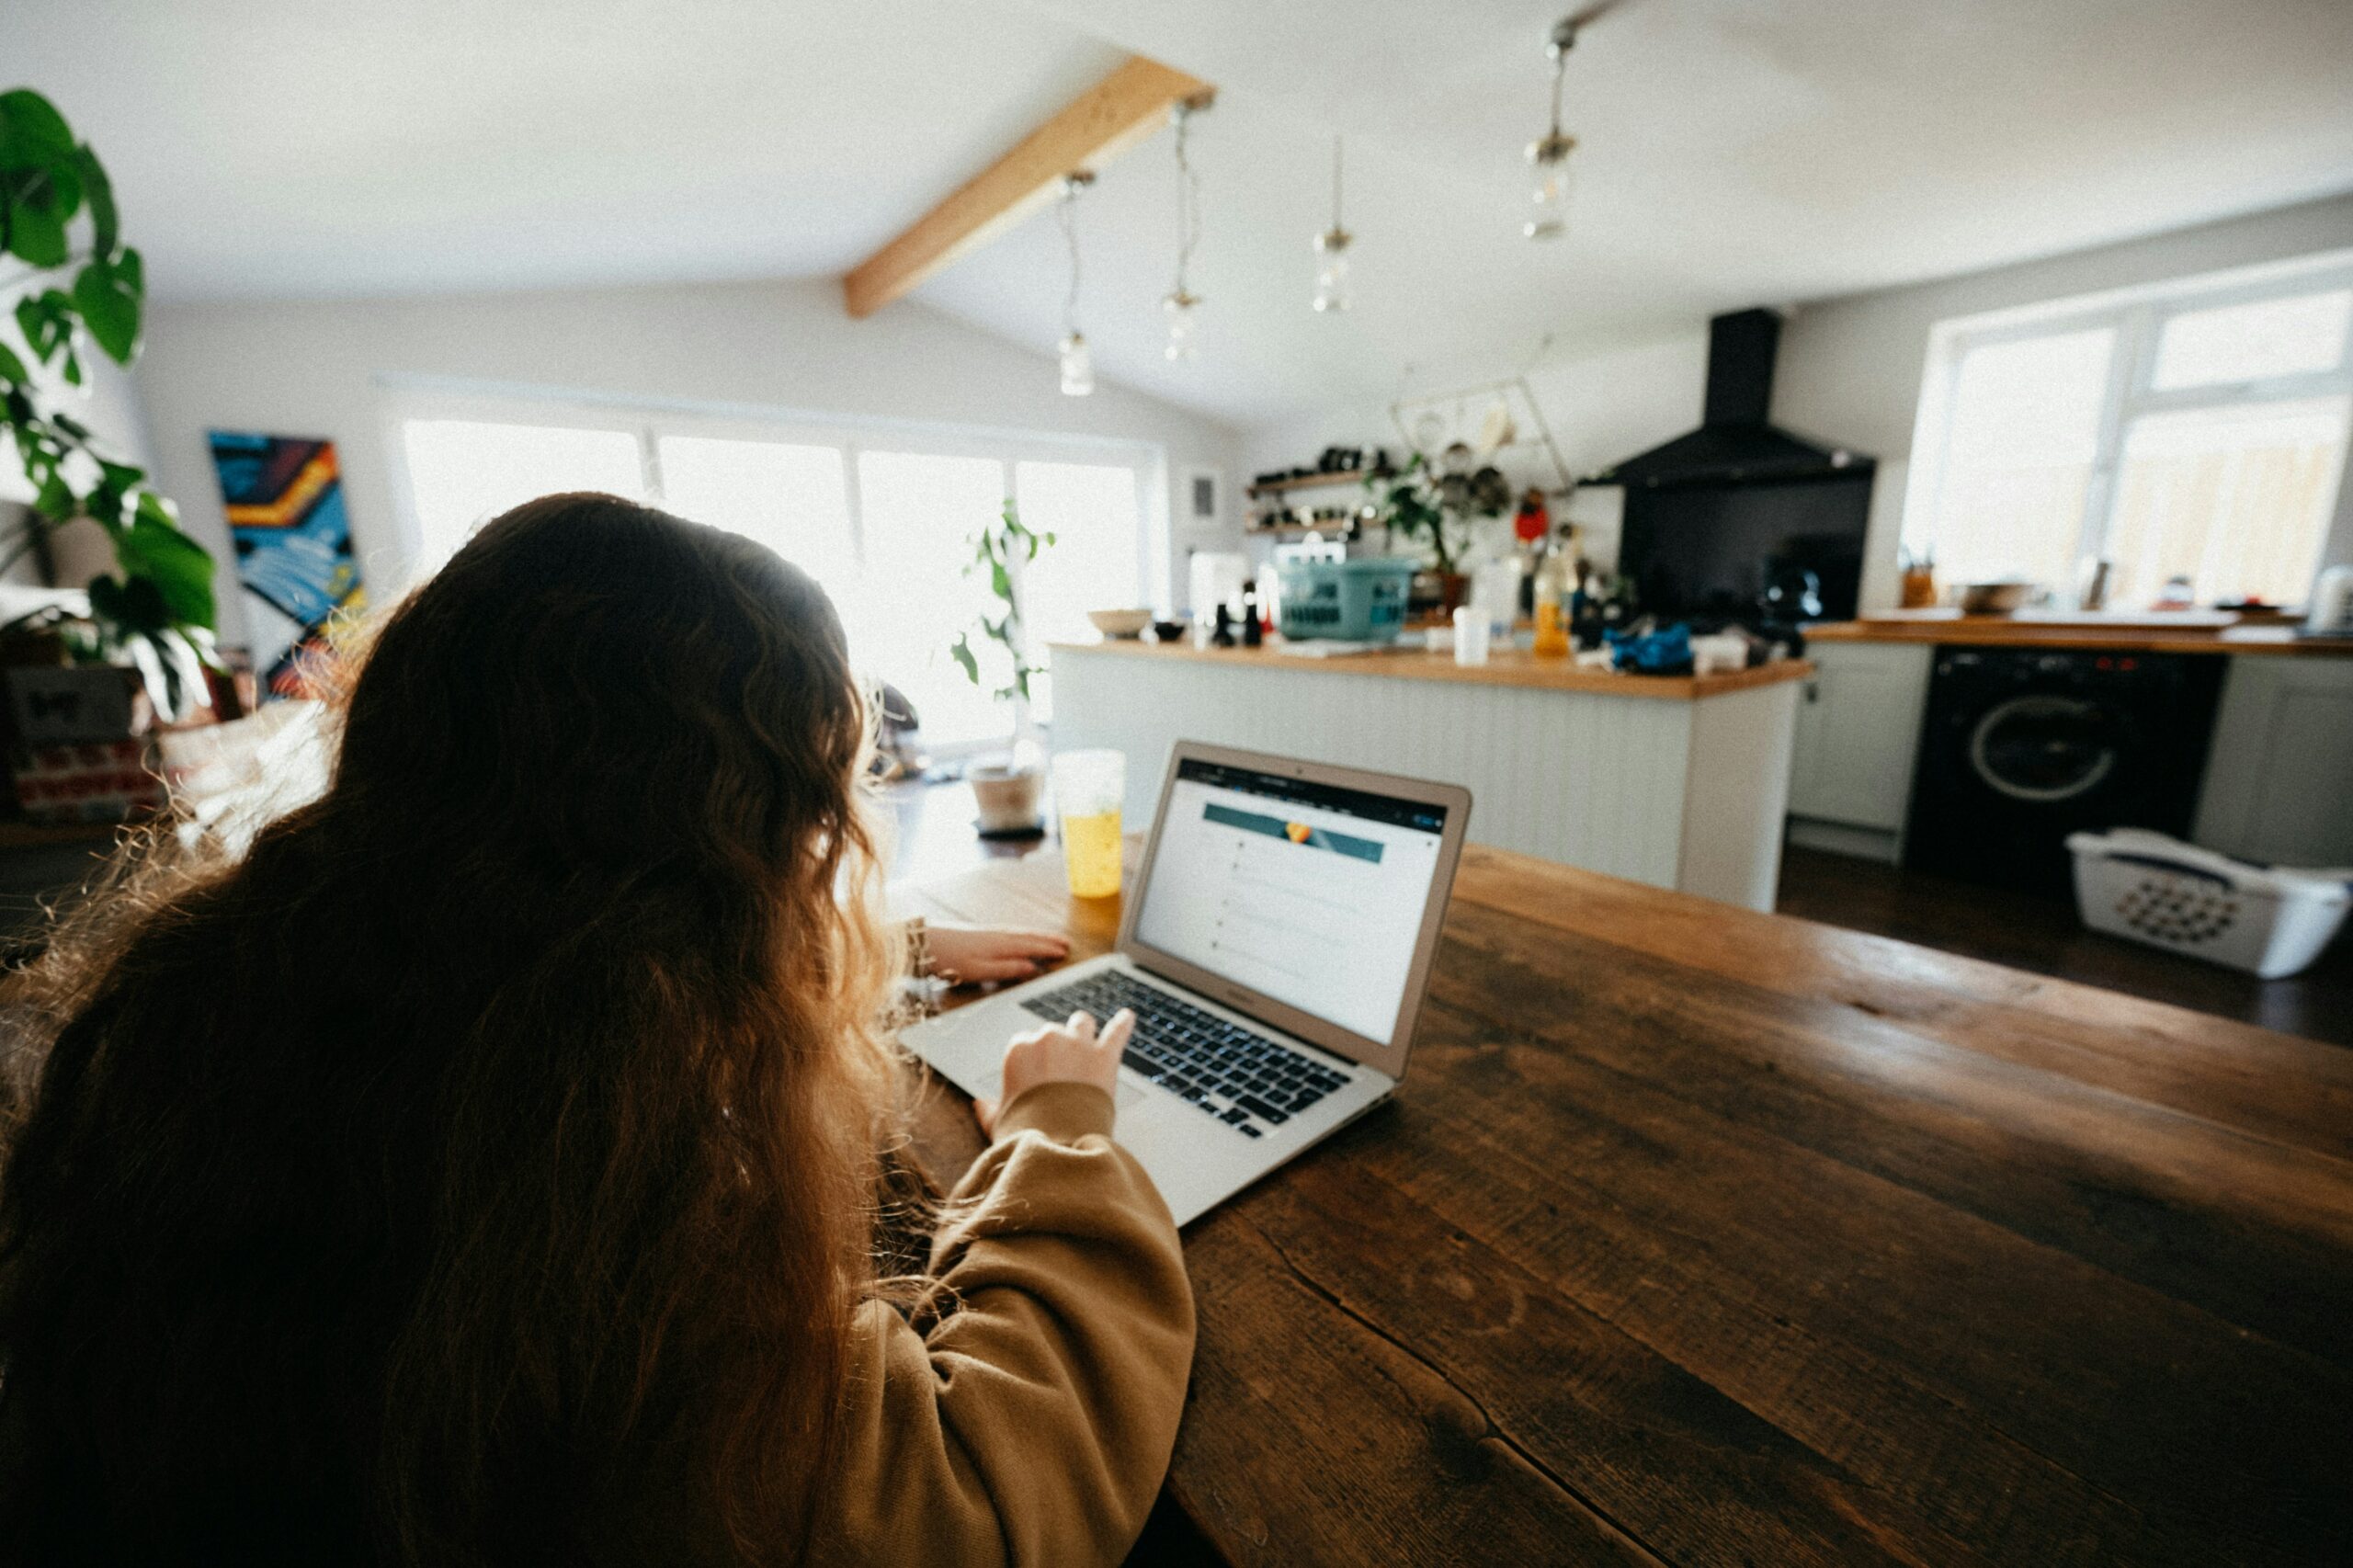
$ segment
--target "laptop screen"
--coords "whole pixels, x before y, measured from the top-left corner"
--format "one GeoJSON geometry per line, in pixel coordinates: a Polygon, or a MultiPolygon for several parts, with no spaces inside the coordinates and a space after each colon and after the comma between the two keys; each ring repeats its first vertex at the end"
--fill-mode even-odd
{"type": "Polygon", "coordinates": [[[1445,807],[1185,757],[1169,790],[1156,851],[1133,931],[1142,943],[1370,1040],[1387,1042],[1395,1031],[1447,826],[1445,807]]]}

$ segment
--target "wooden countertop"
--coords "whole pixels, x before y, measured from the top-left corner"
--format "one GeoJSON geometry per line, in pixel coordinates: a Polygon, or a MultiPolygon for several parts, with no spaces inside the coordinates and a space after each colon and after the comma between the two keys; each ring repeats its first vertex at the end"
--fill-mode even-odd
{"type": "MultiPolygon", "coordinates": [[[[1169,1483],[1174,1498],[1230,1562],[2101,1563],[2336,1561],[2353,1519],[2353,1051],[1967,959],[1475,847],[1465,851],[1411,1065],[1394,1099],[1191,1226],[1184,1238],[1199,1311],[1199,1349],[1169,1483]]],[[[924,889],[915,911],[944,918],[1065,927],[1085,957],[1115,939],[1120,900],[1073,901],[1051,850],[924,889]]],[[[961,1095],[932,1096],[923,1146],[937,1169],[959,1169],[978,1149],[961,1095]]]]}
{"type": "Polygon", "coordinates": [[[1268,668],[1355,676],[1370,676],[1591,693],[1625,697],[1688,700],[1804,678],[1813,668],[1804,661],[1787,661],[1729,674],[1702,676],[1655,676],[1581,670],[1566,658],[1540,658],[1518,649],[1496,649],[1485,665],[1459,666],[1451,654],[1413,648],[1326,657],[1281,653],[1276,648],[1196,648],[1188,642],[1153,643],[1131,640],[1107,640],[1094,642],[1056,642],[1050,645],[1057,654],[1070,653],[1148,660],[1200,662],[1239,667],[1268,668]]]}
{"type": "Polygon", "coordinates": [[[2232,616],[2195,611],[2181,616],[2095,617],[2024,611],[2011,616],[1964,615],[1954,609],[1884,612],[1852,621],[1824,624],[1807,631],[1808,641],[1913,642],[2088,651],[2322,656],[2353,654],[2353,638],[2300,638],[2290,624],[2239,625],[2232,616]]]}

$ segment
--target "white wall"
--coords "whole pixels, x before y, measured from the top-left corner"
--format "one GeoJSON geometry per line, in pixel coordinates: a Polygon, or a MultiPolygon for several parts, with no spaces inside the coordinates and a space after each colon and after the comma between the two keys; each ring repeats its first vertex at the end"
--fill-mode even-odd
{"type": "MultiPolygon", "coordinates": [[[[1239,438],[1223,426],[1109,385],[1083,400],[1061,396],[1051,358],[961,325],[914,301],[902,301],[861,323],[847,317],[835,282],[812,280],[352,301],[156,305],[150,311],[147,350],[135,369],[162,489],[179,504],[184,522],[226,565],[232,558],[205,433],[214,427],[335,438],[339,450],[357,547],[370,585],[381,590],[404,580],[407,563],[397,519],[381,377],[426,377],[652,400],[705,402],[842,415],[925,421],[1151,442],[1165,449],[1172,491],[1195,465],[1237,472],[1239,438]]],[[[223,641],[243,640],[242,606],[223,577],[223,641]]],[[[1180,574],[1187,526],[1172,494],[1173,545],[1180,574]]],[[[1226,528],[1239,518],[1230,499],[1226,528]]]]}
{"type": "MultiPolygon", "coordinates": [[[[1706,323],[1699,321],[1585,356],[1540,362],[1527,373],[1530,388],[1572,477],[1590,473],[1698,426],[1703,401],[1707,345],[1706,323]]],[[[1401,461],[1405,448],[1384,404],[1338,408],[1249,433],[1238,483],[1259,472],[1311,464],[1326,445],[1384,446],[1401,461]]],[[[1599,562],[1614,562],[1622,494],[1613,488],[1578,492],[1563,514],[1585,528],[1587,551],[1599,562]]],[[[1418,374],[1406,391],[1411,399],[1513,374],[1518,365],[1471,368],[1459,377],[1418,374]]],[[[1516,449],[1501,464],[1518,483],[1554,483],[1549,461],[1538,452],[1516,449]]],[[[1463,420],[1473,440],[1485,405],[1475,398],[1465,403],[1463,420]]],[[[1497,542],[1508,538],[1507,524],[1493,534],[1497,542]]]]}

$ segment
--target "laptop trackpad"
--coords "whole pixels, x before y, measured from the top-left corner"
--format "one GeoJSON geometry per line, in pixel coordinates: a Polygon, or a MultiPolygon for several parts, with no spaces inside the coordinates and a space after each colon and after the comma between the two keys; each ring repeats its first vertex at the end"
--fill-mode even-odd
{"type": "MultiPolygon", "coordinates": [[[[1143,1102],[1145,1097],[1140,1087],[1131,1082],[1123,1071],[1119,1080],[1115,1096],[1115,1111],[1125,1111],[1143,1102]]],[[[978,1082],[974,1091],[974,1098],[997,1098],[1001,1089],[1001,1069],[990,1069],[978,1082]]]]}

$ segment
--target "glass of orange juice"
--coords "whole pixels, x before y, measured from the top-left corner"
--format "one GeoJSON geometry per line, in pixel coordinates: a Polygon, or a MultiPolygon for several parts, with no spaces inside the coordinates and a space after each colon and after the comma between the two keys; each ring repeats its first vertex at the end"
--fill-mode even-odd
{"type": "Polygon", "coordinates": [[[1055,754],[1051,763],[1052,781],[1064,852],[1069,888],[1073,895],[1090,899],[1118,895],[1121,885],[1121,804],[1124,793],[1124,756],[1117,750],[1093,749],[1055,754]]]}

